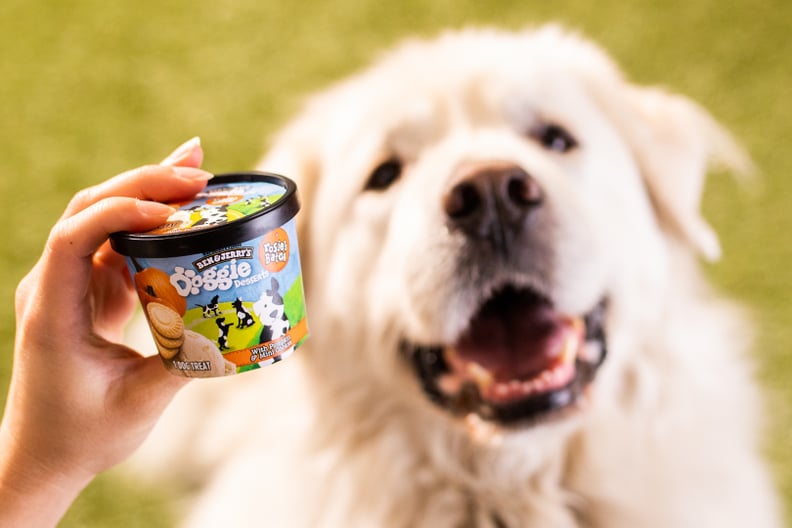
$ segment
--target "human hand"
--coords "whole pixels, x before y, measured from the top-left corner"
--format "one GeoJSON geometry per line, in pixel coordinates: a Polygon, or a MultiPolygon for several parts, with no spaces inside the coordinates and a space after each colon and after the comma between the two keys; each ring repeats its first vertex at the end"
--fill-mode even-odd
{"type": "Polygon", "coordinates": [[[183,145],[160,164],[136,168],[77,194],[51,232],[40,260],[18,286],[16,297],[17,328],[11,384],[0,431],[0,526],[13,519],[20,526],[54,525],[74,498],[94,476],[124,460],[140,445],[176,392],[190,379],[170,375],[156,356],[146,358],[120,343],[124,329],[137,303],[124,258],[109,247],[108,234],[118,231],[144,231],[162,224],[174,209],[160,203],[193,197],[212,175],[199,169],[204,154],[196,138],[183,145]]]}

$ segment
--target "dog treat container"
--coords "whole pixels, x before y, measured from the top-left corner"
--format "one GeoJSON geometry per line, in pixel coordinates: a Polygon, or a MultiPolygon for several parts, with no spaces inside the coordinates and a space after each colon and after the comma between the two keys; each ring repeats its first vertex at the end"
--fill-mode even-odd
{"type": "Polygon", "coordinates": [[[294,218],[300,207],[294,182],[280,175],[260,172],[243,172],[218,175],[192,201],[170,205],[178,208],[164,225],[144,233],[115,232],[110,238],[112,248],[127,257],[128,266],[158,351],[166,367],[174,374],[191,377],[220,377],[258,368],[288,357],[308,336],[297,236],[294,218]]]}

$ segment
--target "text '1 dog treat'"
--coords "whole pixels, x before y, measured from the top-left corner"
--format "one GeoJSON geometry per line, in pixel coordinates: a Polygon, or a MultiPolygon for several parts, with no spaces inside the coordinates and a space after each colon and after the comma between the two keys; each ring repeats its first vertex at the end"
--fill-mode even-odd
{"type": "Polygon", "coordinates": [[[294,218],[300,208],[295,184],[287,178],[270,173],[244,172],[216,176],[203,192],[187,203],[170,204],[178,208],[165,225],[144,233],[116,233],[111,236],[112,248],[126,256],[132,277],[160,357],[171,372],[188,377],[219,377],[258,368],[285,358],[308,337],[308,333],[296,230],[294,218]]]}

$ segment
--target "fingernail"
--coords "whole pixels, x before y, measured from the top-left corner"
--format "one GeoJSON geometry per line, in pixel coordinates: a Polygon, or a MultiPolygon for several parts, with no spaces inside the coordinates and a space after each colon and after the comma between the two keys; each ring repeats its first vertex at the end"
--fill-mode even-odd
{"type": "Polygon", "coordinates": [[[180,161],[191,153],[193,149],[200,145],[200,137],[196,136],[185,142],[169,155],[162,163],[165,165],[175,163],[180,161]]]}
{"type": "Polygon", "coordinates": [[[197,181],[207,181],[215,176],[211,173],[200,169],[189,167],[174,167],[173,169],[176,175],[183,178],[190,180],[197,181]]]}
{"type": "Polygon", "coordinates": [[[143,200],[137,200],[136,204],[139,211],[146,216],[159,217],[168,216],[176,211],[176,209],[168,205],[162,203],[143,200]]]}

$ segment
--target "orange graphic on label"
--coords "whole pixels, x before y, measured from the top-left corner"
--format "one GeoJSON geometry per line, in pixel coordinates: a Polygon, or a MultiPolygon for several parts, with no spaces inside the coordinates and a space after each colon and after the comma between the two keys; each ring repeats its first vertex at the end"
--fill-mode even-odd
{"type": "Polygon", "coordinates": [[[290,249],[290,245],[288,235],[285,230],[281,228],[277,228],[264,236],[259,247],[259,259],[263,267],[270,272],[278,272],[282,270],[288,262],[290,249]]]}

